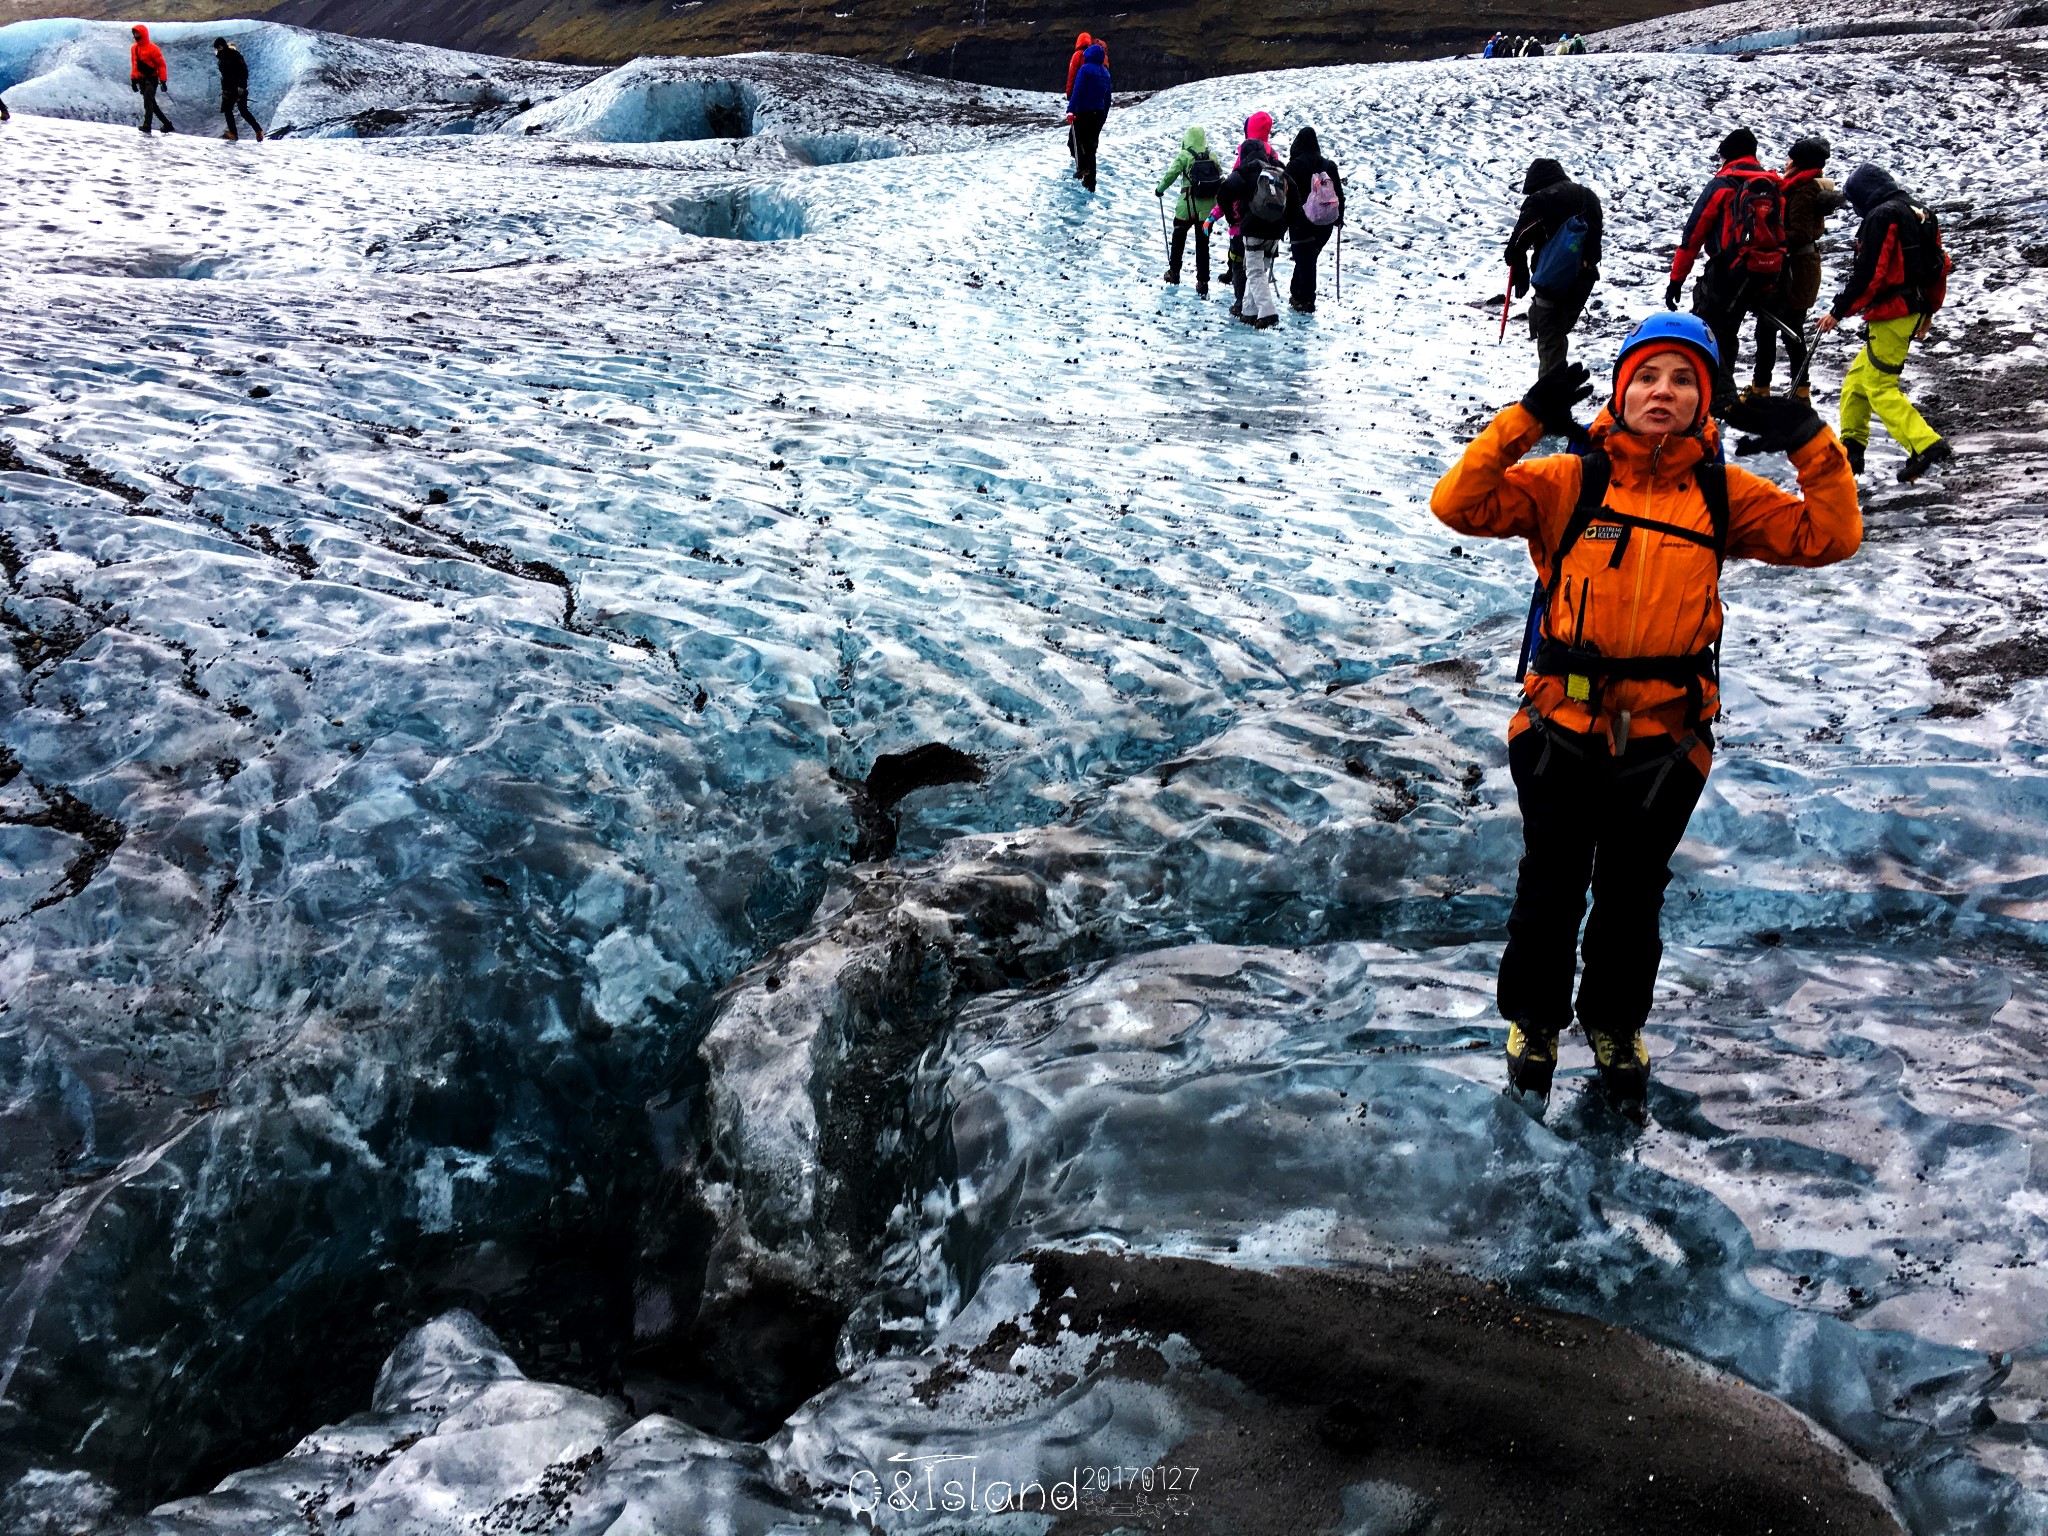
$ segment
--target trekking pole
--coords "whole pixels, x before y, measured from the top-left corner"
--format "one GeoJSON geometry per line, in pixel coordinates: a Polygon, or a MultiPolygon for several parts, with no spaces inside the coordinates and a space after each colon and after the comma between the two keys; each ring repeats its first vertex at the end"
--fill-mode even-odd
{"type": "Polygon", "coordinates": [[[1333,301],[1341,302],[1341,260],[1343,224],[1339,222],[1335,242],[1333,294],[1333,301]]]}
{"type": "Polygon", "coordinates": [[[1163,192],[1156,194],[1162,229],[1162,238],[1165,249],[1169,268],[1172,264],[1172,258],[1171,237],[1167,227],[1163,201],[1163,192]]]}
{"type": "Polygon", "coordinates": [[[1513,285],[1512,271],[1507,286],[1504,290],[1499,333],[1497,340],[1497,344],[1504,342],[1505,333],[1511,301],[1513,285]]]}

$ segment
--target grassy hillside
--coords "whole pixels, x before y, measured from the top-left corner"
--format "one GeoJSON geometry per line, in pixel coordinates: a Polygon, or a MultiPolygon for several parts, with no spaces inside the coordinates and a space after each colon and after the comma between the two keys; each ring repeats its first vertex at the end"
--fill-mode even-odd
{"type": "MultiPolygon", "coordinates": [[[[1683,0],[1273,0],[1253,7],[1216,0],[1125,0],[1131,9],[1106,15],[1075,10],[1066,0],[554,0],[283,0],[274,6],[240,10],[295,25],[532,58],[607,64],[643,54],[713,54],[772,49],[831,53],[990,84],[1059,89],[1074,36],[1082,28],[1108,36],[1116,81],[1124,90],[1153,88],[1211,75],[1281,67],[1434,56],[1474,49],[1490,31],[1590,31],[1690,8],[1683,0]]],[[[0,0],[0,20],[52,15],[155,19],[209,19],[234,12],[216,0],[0,0]]]]}

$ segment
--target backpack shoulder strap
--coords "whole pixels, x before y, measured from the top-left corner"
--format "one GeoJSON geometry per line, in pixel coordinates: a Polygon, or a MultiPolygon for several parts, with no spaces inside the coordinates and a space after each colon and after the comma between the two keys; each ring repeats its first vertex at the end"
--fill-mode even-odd
{"type": "Polygon", "coordinates": [[[1552,557],[1550,587],[1556,588],[1566,558],[1603,507],[1611,479],[1612,467],[1610,457],[1601,449],[1596,447],[1581,455],[1581,484],[1577,500],[1552,557]]]}
{"type": "Polygon", "coordinates": [[[1725,561],[1732,517],[1725,465],[1719,462],[1703,461],[1694,469],[1695,478],[1708,509],[1713,531],[1713,548],[1718,566],[1725,561]]]}

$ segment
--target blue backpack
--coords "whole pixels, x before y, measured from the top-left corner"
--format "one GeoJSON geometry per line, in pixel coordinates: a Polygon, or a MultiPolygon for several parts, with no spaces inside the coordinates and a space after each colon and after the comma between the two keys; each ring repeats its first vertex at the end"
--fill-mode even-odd
{"type": "Polygon", "coordinates": [[[1558,296],[1568,291],[1579,280],[1583,265],[1583,254],[1589,228],[1584,215],[1573,215],[1541,249],[1531,272],[1531,280],[1538,293],[1558,296]]]}

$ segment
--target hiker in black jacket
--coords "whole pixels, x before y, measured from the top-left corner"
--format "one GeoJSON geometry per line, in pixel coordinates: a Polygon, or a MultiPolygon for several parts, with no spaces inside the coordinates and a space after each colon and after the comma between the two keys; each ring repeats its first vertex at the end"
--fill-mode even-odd
{"type": "Polygon", "coordinates": [[[1527,311],[1530,331],[1538,350],[1538,377],[1542,377],[1566,365],[1570,335],[1597,281],[1602,250],[1603,216],[1600,200],[1592,190],[1571,181],[1557,160],[1540,158],[1530,164],[1522,186],[1524,201],[1505,251],[1515,295],[1527,294],[1532,282],[1532,265],[1543,278],[1527,311]],[[1584,235],[1575,270],[1571,268],[1564,247],[1548,250],[1575,217],[1584,221],[1584,235]]]}
{"type": "Polygon", "coordinates": [[[1278,325],[1278,309],[1272,276],[1281,237],[1288,229],[1285,171],[1270,144],[1272,114],[1259,110],[1246,121],[1246,137],[1239,150],[1235,165],[1218,190],[1216,214],[1227,219],[1233,233],[1233,256],[1241,249],[1245,285],[1239,305],[1232,307],[1238,319],[1262,329],[1278,325]]]}
{"type": "Polygon", "coordinates": [[[221,98],[220,102],[226,125],[222,138],[232,140],[239,138],[235,115],[237,109],[262,142],[264,131],[251,112],[248,97],[249,68],[246,58],[227,39],[218,37],[213,42],[220,78],[221,98]]]}
{"type": "Polygon", "coordinates": [[[1288,229],[1293,265],[1290,293],[1291,308],[1303,314],[1315,311],[1318,257],[1343,222],[1343,184],[1337,166],[1320,151],[1318,138],[1313,128],[1304,127],[1295,134],[1286,169],[1288,188],[1288,229]],[[1334,220],[1319,223],[1313,215],[1329,213],[1315,194],[1315,177],[1325,174],[1336,197],[1334,220]]]}

